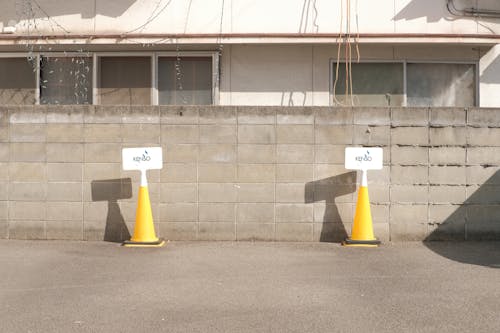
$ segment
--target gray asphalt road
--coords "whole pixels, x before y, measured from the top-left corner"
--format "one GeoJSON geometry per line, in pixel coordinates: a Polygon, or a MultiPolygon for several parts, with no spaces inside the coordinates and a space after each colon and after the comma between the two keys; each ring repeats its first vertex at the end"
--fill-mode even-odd
{"type": "Polygon", "coordinates": [[[354,332],[500,332],[500,242],[470,243],[439,243],[428,246],[418,243],[385,244],[376,249],[344,248],[337,244],[315,243],[271,243],[183,242],[169,243],[166,247],[151,249],[124,248],[112,243],[98,242],[0,241],[0,332],[354,332]]]}

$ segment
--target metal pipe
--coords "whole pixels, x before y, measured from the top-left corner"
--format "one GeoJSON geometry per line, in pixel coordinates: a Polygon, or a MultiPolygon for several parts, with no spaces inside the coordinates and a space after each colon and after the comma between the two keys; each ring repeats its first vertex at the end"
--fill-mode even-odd
{"type": "Polygon", "coordinates": [[[481,9],[471,8],[458,9],[455,5],[453,0],[447,0],[447,2],[446,6],[449,13],[455,16],[472,17],[481,17],[496,18],[500,18],[500,11],[494,10],[481,9]]]}

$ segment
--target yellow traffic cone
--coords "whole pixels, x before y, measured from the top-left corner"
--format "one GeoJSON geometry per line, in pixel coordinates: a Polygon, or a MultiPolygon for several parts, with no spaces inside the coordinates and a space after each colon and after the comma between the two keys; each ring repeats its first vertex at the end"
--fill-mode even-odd
{"type": "Polygon", "coordinates": [[[363,176],[362,183],[358,191],[358,197],[352,231],[351,237],[345,240],[342,245],[346,246],[369,247],[377,247],[381,242],[374,237],[371,214],[369,196],[368,192],[366,170],[362,170],[363,176]]]}
{"type": "Polygon", "coordinates": [[[165,241],[157,237],[155,233],[149,196],[147,184],[145,177],[145,170],[141,175],[141,185],[139,189],[138,200],[134,232],[130,241],[125,241],[122,245],[129,247],[160,247],[164,245],[165,241]]]}

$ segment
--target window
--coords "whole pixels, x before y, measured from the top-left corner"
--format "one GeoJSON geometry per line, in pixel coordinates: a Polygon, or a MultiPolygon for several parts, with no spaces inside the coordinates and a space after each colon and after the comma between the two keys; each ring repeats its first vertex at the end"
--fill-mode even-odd
{"type": "Polygon", "coordinates": [[[42,56],[40,62],[40,104],[92,104],[92,57],[48,57],[42,56]]]}
{"type": "Polygon", "coordinates": [[[151,57],[145,56],[127,57],[123,56],[111,57],[99,57],[99,82],[98,89],[99,103],[105,105],[119,104],[134,105],[147,105],[152,104],[152,79],[151,68],[152,64],[151,57]]]}
{"type": "MultiPolygon", "coordinates": [[[[461,63],[429,63],[407,62],[395,63],[373,62],[365,63],[352,63],[352,88],[353,94],[352,99],[354,105],[365,106],[457,106],[464,107],[477,105],[477,77],[475,64],[461,63]]],[[[345,65],[340,66],[338,76],[336,76],[336,63],[333,63],[332,84],[332,99],[334,105],[351,105],[350,95],[347,101],[345,95],[346,88],[345,65]]]]}
{"type": "Polygon", "coordinates": [[[212,104],[212,57],[158,57],[158,90],[159,104],[165,104],[169,105],[176,104],[180,104],[203,105],[212,104]]]}
{"type": "Polygon", "coordinates": [[[36,101],[36,62],[30,61],[25,57],[18,57],[14,58],[0,58],[0,105],[12,104],[17,105],[34,104],[36,101]]]}

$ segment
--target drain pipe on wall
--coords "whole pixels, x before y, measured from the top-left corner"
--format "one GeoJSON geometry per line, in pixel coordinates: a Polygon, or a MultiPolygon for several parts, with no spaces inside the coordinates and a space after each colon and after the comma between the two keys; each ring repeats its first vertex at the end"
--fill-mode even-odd
{"type": "Polygon", "coordinates": [[[484,9],[470,8],[458,9],[455,5],[453,0],[448,0],[446,5],[448,12],[455,16],[472,17],[495,18],[500,18],[500,10],[488,10],[484,9]]]}

